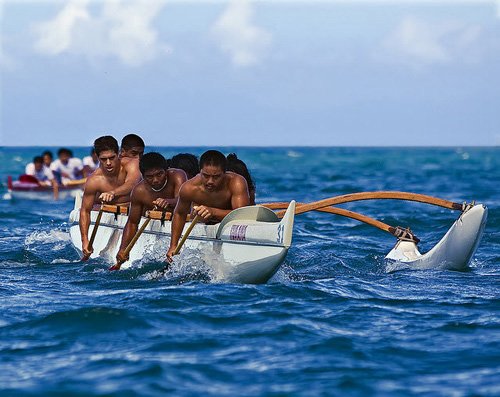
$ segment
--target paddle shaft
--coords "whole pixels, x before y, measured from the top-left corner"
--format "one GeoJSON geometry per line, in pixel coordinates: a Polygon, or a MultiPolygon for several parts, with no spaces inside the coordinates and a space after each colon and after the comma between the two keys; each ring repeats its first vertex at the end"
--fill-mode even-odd
{"type": "Polygon", "coordinates": [[[152,218],[147,218],[141,226],[137,232],[127,246],[125,250],[125,255],[128,255],[134,246],[137,241],[144,231],[145,229],[148,225],[151,219],[152,218]]]}
{"type": "Polygon", "coordinates": [[[98,213],[94,226],[89,242],[89,247],[92,248],[97,232],[102,216],[103,212],[103,209],[101,205],[101,208],[98,213]]]}
{"type": "Polygon", "coordinates": [[[189,235],[196,224],[200,220],[200,216],[196,215],[194,219],[191,222],[191,223],[179,242],[175,250],[174,251],[173,255],[177,255],[184,244],[189,235]]]}

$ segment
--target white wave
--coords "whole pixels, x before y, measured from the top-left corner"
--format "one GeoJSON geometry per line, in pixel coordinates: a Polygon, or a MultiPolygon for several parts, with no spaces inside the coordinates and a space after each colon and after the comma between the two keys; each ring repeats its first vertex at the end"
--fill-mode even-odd
{"type": "Polygon", "coordinates": [[[74,263],[81,262],[81,259],[76,259],[74,260],[62,258],[58,258],[53,260],[49,263],[54,264],[60,264],[64,263],[65,264],[70,263],[74,263]]]}
{"type": "Polygon", "coordinates": [[[296,158],[302,157],[302,153],[295,151],[291,150],[287,152],[287,156],[289,157],[296,158]]]}
{"type": "MultiPolygon", "coordinates": [[[[58,230],[51,230],[49,231],[37,231],[33,232],[26,236],[25,241],[25,245],[42,244],[55,243],[59,243],[63,242],[66,243],[70,242],[70,238],[69,233],[58,230]]],[[[66,244],[63,245],[66,246],[66,244]]]]}

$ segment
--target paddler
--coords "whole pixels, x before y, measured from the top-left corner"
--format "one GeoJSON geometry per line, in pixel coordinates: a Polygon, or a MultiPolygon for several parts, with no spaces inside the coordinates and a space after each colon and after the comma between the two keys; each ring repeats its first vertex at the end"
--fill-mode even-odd
{"type": "Polygon", "coordinates": [[[111,270],[118,270],[122,264],[130,258],[126,252],[126,248],[137,232],[141,217],[147,211],[155,207],[172,212],[177,203],[180,187],[187,179],[186,173],[180,169],[168,168],[166,159],[160,154],[155,152],[151,152],[144,155],[139,162],[140,171],[144,179],[134,187],[131,196],[131,201],[128,219],[125,226],[119,252],[116,257],[118,263],[111,270]]]}
{"type": "Polygon", "coordinates": [[[141,175],[136,162],[131,162],[127,164],[120,163],[118,143],[114,137],[110,136],[103,136],[95,140],[94,147],[99,160],[99,167],[93,174],[88,177],[85,185],[80,213],[79,224],[81,234],[83,258],[87,259],[94,250],[89,246],[88,231],[90,223],[90,215],[93,205],[102,203],[113,204],[128,203],[130,200],[130,194],[133,188],[141,179],[141,175]]]}
{"type": "Polygon", "coordinates": [[[55,200],[59,199],[58,198],[58,184],[55,178],[53,173],[49,167],[45,166],[44,161],[42,156],[35,156],[32,163],[28,164],[25,169],[25,174],[33,176],[37,179],[39,184],[42,186],[52,186],[55,200]]]}
{"type": "Polygon", "coordinates": [[[122,165],[127,163],[132,160],[139,161],[143,155],[145,148],[145,144],[142,138],[135,134],[128,134],[122,138],[119,155],[122,165]]]}
{"type": "Polygon", "coordinates": [[[179,199],[173,214],[170,246],[167,253],[168,262],[173,262],[173,254],[176,248],[192,205],[192,214],[200,216],[203,222],[208,223],[221,221],[228,213],[237,208],[249,205],[250,201],[247,183],[244,177],[232,172],[226,172],[227,166],[227,159],[220,151],[210,150],[200,156],[200,173],[183,184],[179,193],[179,199]]]}
{"type": "Polygon", "coordinates": [[[64,148],[60,148],[58,151],[58,159],[52,162],[50,168],[53,173],[60,178],[60,181],[63,185],[68,183],[71,181],[79,179],[83,177],[83,164],[80,158],[73,157],[73,153],[70,149],[64,148]]]}

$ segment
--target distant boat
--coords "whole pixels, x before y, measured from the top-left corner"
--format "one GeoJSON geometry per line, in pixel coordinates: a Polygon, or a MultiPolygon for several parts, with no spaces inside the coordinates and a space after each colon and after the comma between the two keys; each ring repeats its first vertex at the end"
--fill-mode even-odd
{"type": "MultiPolygon", "coordinates": [[[[24,174],[20,176],[18,180],[13,180],[12,176],[8,176],[8,191],[11,198],[17,199],[40,200],[50,201],[54,199],[52,186],[41,185],[37,179],[33,176],[24,174]]],[[[71,181],[63,185],[59,185],[59,200],[72,199],[82,192],[87,178],[71,181]]]]}

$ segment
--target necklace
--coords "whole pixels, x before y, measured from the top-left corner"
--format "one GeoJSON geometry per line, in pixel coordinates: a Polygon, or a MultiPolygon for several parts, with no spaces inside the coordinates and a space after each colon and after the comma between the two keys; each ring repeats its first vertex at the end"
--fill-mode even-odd
{"type": "Polygon", "coordinates": [[[151,185],[151,189],[156,192],[159,192],[164,189],[167,184],[168,180],[168,178],[166,178],[165,182],[161,188],[157,189],[156,189],[152,186],[151,185]]]}

